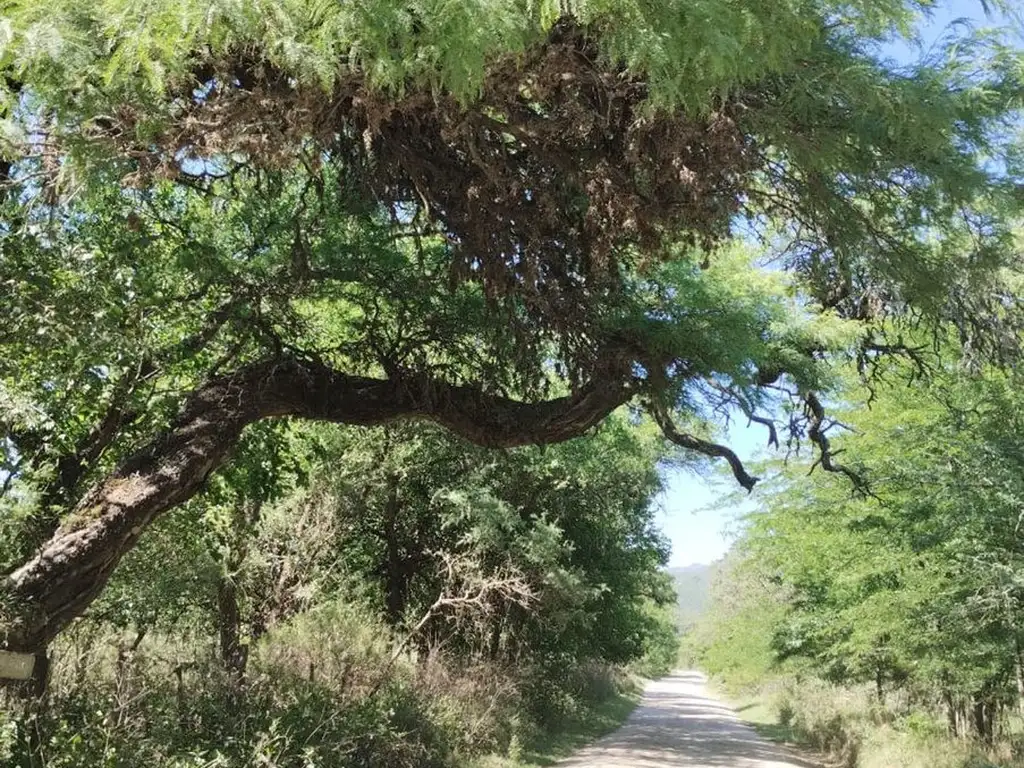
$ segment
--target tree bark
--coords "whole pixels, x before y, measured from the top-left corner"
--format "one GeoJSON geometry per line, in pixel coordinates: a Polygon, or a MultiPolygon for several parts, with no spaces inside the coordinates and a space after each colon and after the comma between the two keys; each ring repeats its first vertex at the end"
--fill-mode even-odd
{"type": "Polygon", "coordinates": [[[227,675],[227,706],[231,713],[237,712],[242,704],[246,693],[246,674],[249,648],[242,640],[242,620],[234,574],[222,574],[219,581],[217,599],[218,614],[217,619],[221,660],[227,675]]]}
{"type": "Polygon", "coordinates": [[[366,426],[404,419],[430,420],[484,447],[503,447],[558,442],[577,436],[594,426],[635,393],[629,356],[618,352],[606,356],[607,364],[592,382],[571,395],[533,404],[481,392],[478,388],[452,385],[421,376],[381,379],[347,375],[315,362],[278,360],[253,364],[204,384],[192,393],[170,428],[128,458],[114,472],[92,489],[33,557],[5,578],[0,596],[0,647],[21,652],[39,652],[98,596],[120,560],[157,516],[196,495],[210,474],[224,463],[247,425],[264,418],[288,416],[366,426]]]}
{"type": "Polygon", "coordinates": [[[399,529],[400,522],[401,504],[399,496],[399,477],[392,473],[388,478],[388,496],[384,505],[381,535],[384,545],[384,555],[381,568],[385,597],[385,608],[388,622],[393,627],[398,627],[405,612],[409,579],[410,575],[399,529]]]}
{"type": "Polygon", "coordinates": [[[218,548],[218,563],[220,571],[217,587],[217,620],[221,660],[229,679],[233,704],[237,704],[244,687],[248,659],[249,645],[243,638],[243,619],[239,599],[238,580],[247,558],[252,522],[259,517],[262,506],[241,499],[234,506],[226,545],[218,548]]]}
{"type": "Polygon", "coordinates": [[[977,697],[973,703],[972,713],[975,731],[981,740],[986,744],[991,744],[993,736],[991,703],[983,698],[977,697]]]}
{"type": "Polygon", "coordinates": [[[219,644],[222,663],[235,685],[240,685],[245,675],[248,657],[246,646],[242,643],[241,616],[235,583],[230,576],[222,576],[218,585],[218,624],[219,644]]]}
{"type": "Polygon", "coordinates": [[[948,733],[954,738],[959,737],[959,720],[957,716],[957,706],[953,696],[948,690],[944,690],[942,695],[946,708],[948,733]]]}
{"type": "Polygon", "coordinates": [[[1019,633],[1015,629],[1014,648],[1014,667],[1017,692],[1017,708],[1019,713],[1024,714],[1024,650],[1022,650],[1019,633]]]}

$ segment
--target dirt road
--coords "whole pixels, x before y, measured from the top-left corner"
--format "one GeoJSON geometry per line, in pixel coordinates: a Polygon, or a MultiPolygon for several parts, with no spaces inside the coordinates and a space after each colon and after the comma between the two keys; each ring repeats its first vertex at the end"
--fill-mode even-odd
{"type": "Polygon", "coordinates": [[[558,765],[568,768],[671,768],[676,766],[694,768],[818,768],[812,764],[790,754],[782,748],[761,739],[752,728],[741,723],[733,711],[707,692],[704,676],[696,672],[679,672],[648,685],[640,704],[623,727],[558,765]]]}

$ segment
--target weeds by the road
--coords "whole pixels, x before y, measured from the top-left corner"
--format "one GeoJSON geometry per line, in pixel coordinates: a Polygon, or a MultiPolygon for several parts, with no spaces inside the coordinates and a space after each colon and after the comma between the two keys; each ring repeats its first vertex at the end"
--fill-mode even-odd
{"type": "Polygon", "coordinates": [[[828,765],[837,768],[1016,768],[1023,766],[1020,731],[1024,724],[1016,723],[991,746],[949,737],[944,724],[928,713],[896,699],[881,705],[870,690],[842,688],[818,682],[794,682],[786,679],[732,696],[738,715],[765,738],[803,750],[812,750],[828,765]]]}
{"type": "Polygon", "coordinates": [[[623,722],[638,700],[639,684],[625,669],[597,663],[551,668],[521,665],[514,668],[481,662],[459,668],[437,657],[419,661],[409,656],[387,667],[391,652],[388,633],[369,616],[350,612],[297,618],[288,625],[268,633],[252,651],[244,681],[227,677],[210,649],[206,654],[153,632],[133,652],[120,635],[68,632],[57,649],[47,706],[37,722],[13,699],[0,698],[0,765],[59,768],[243,768],[250,766],[387,766],[391,768],[523,768],[548,765],[623,722]],[[34,726],[47,735],[38,747],[39,762],[27,753],[27,731],[34,726]]]}
{"type": "Polygon", "coordinates": [[[571,713],[562,717],[558,723],[545,723],[544,730],[534,734],[530,743],[518,749],[513,744],[508,757],[489,756],[473,762],[468,768],[539,768],[553,765],[589,743],[615,730],[623,724],[638,704],[642,689],[639,679],[630,677],[620,680],[615,686],[604,691],[593,691],[587,705],[574,708],[571,713]]]}

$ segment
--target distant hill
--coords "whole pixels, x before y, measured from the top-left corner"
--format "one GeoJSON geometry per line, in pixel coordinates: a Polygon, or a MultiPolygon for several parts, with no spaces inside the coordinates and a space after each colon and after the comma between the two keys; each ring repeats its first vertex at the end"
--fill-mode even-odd
{"type": "Polygon", "coordinates": [[[695,623],[698,618],[706,611],[710,601],[710,592],[711,582],[716,570],[716,565],[696,564],[688,566],[667,569],[668,574],[672,576],[677,594],[678,606],[679,626],[684,631],[695,623]]]}

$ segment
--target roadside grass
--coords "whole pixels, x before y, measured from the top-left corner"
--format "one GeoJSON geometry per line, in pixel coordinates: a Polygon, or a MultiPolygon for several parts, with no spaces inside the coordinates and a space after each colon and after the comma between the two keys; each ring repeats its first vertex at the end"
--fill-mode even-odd
{"type": "Polygon", "coordinates": [[[716,684],[716,692],[734,708],[740,718],[765,739],[784,745],[796,756],[808,762],[831,768],[1024,768],[1016,738],[1007,733],[998,744],[987,748],[974,742],[949,738],[944,731],[944,724],[933,716],[921,711],[903,713],[879,711],[867,692],[818,685],[803,685],[798,691],[775,685],[738,692],[731,692],[716,684]]]}
{"type": "Polygon", "coordinates": [[[466,768],[547,768],[570,756],[576,751],[622,726],[639,703],[643,685],[637,684],[624,691],[617,691],[606,699],[582,709],[573,716],[563,719],[557,728],[552,728],[534,737],[518,756],[514,755],[510,757],[489,756],[472,761],[466,768]]]}
{"type": "Polygon", "coordinates": [[[747,694],[733,697],[719,687],[715,692],[730,704],[743,722],[750,726],[763,738],[769,741],[783,745],[790,749],[801,758],[825,765],[829,764],[824,755],[820,753],[806,733],[781,717],[777,705],[772,703],[766,695],[747,694]]]}
{"type": "Polygon", "coordinates": [[[758,697],[747,697],[738,699],[729,699],[730,704],[739,716],[741,720],[752,727],[761,737],[773,742],[804,749],[808,749],[812,746],[791,723],[782,722],[775,707],[765,700],[758,697]]]}

